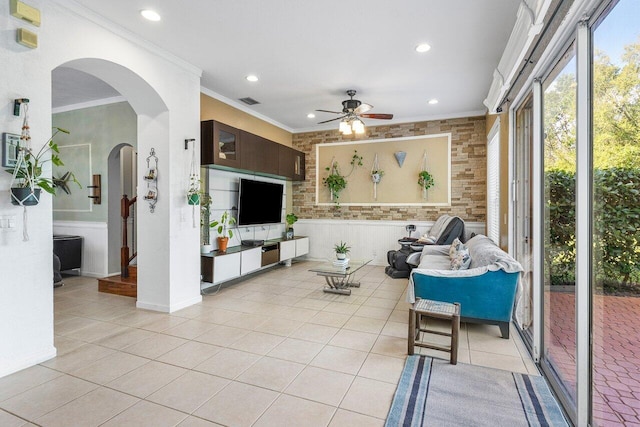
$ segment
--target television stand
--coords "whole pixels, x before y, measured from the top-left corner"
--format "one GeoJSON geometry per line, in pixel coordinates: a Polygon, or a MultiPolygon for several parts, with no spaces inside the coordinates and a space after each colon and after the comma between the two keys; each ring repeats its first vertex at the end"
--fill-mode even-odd
{"type": "Polygon", "coordinates": [[[264,240],[242,240],[241,243],[242,246],[245,246],[256,247],[264,245],[264,240]]]}

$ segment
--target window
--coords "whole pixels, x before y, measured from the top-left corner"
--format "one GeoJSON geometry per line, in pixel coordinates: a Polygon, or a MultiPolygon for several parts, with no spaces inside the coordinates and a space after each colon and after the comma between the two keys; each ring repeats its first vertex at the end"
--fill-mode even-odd
{"type": "Polygon", "coordinates": [[[500,119],[498,118],[490,131],[488,139],[487,156],[487,222],[486,226],[487,230],[487,236],[493,240],[496,244],[500,245],[500,140],[499,135],[500,123],[500,119]]]}

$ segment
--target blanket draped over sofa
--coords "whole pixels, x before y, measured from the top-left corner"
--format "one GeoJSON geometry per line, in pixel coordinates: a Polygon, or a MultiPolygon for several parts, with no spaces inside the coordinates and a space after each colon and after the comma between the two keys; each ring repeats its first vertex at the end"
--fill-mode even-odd
{"type": "Polygon", "coordinates": [[[476,235],[464,244],[468,249],[471,260],[468,270],[451,270],[450,245],[441,245],[425,246],[421,254],[418,267],[412,270],[409,280],[407,302],[414,303],[416,298],[421,298],[461,304],[461,321],[499,325],[503,338],[509,338],[509,324],[511,320],[520,274],[522,268],[519,263],[484,235],[476,235]]]}

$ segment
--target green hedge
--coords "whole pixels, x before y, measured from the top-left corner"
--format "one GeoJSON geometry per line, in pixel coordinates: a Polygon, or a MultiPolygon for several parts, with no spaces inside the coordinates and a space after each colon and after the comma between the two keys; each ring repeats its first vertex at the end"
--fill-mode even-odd
{"type": "MultiPolygon", "coordinates": [[[[640,251],[637,244],[640,239],[640,169],[611,168],[594,171],[594,254],[596,279],[599,285],[617,283],[640,283],[640,251]]],[[[559,170],[546,171],[546,221],[549,231],[545,236],[546,257],[545,262],[546,276],[551,278],[551,285],[560,285],[575,284],[575,177],[573,173],[559,170]]]]}

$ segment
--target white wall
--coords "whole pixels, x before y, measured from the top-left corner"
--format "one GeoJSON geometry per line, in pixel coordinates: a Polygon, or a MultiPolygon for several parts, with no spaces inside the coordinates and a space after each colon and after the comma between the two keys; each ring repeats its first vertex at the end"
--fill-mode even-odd
{"type": "MultiPolygon", "coordinates": [[[[69,4],[80,10],[77,4],[63,0],[32,0],[29,4],[42,10],[42,27],[36,28],[9,15],[9,1],[0,2],[0,61],[3,65],[0,89],[0,129],[4,132],[20,133],[21,119],[12,115],[14,98],[29,98],[31,133],[34,146],[45,143],[51,132],[51,70],[62,64],[87,72],[107,82],[124,95],[138,115],[138,133],[139,165],[153,146],[160,160],[159,199],[155,214],[140,208],[138,236],[140,253],[138,275],[139,293],[137,306],[166,311],[173,311],[200,301],[199,234],[180,213],[185,206],[190,157],[183,144],[184,138],[196,138],[196,150],[199,150],[199,105],[200,71],[168,54],[152,51],[153,48],[116,34],[99,17],[91,16],[91,20],[70,11],[64,5],[69,4]],[[40,46],[31,50],[15,42],[16,31],[21,26],[38,33],[40,46]]],[[[0,283],[0,377],[54,356],[53,333],[52,246],[52,198],[45,194],[38,206],[27,208],[30,241],[22,242],[21,233],[4,233],[0,238],[0,268],[3,278],[0,283]]],[[[0,215],[15,215],[18,229],[23,228],[22,209],[10,205],[8,191],[10,180],[8,173],[0,176],[0,215]]],[[[139,192],[144,186],[140,176],[138,182],[139,192]]]]}
{"type": "MultiPolygon", "coordinates": [[[[418,237],[430,230],[434,222],[416,221],[376,221],[354,220],[302,219],[294,224],[295,234],[299,236],[308,236],[310,240],[310,250],[307,257],[311,259],[334,259],[334,245],[342,241],[346,242],[351,248],[350,257],[354,259],[372,259],[371,265],[387,265],[387,251],[399,249],[398,239],[408,236],[405,226],[409,224],[416,225],[417,230],[411,237],[418,237]]],[[[465,234],[468,238],[472,233],[485,234],[485,223],[465,222],[465,234]]]]}

